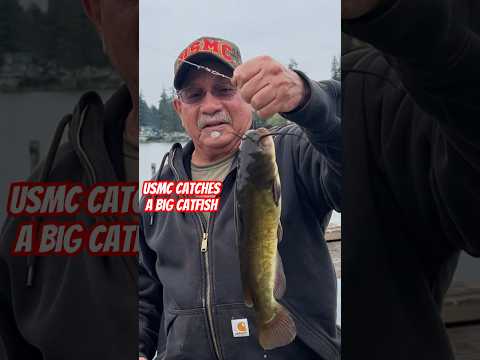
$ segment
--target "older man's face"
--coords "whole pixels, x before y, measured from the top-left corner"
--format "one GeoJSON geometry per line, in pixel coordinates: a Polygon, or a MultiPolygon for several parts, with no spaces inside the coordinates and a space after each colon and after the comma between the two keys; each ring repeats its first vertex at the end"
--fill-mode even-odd
{"type": "MultiPolygon", "coordinates": [[[[188,74],[183,84],[180,98],[174,101],[175,108],[182,121],[183,126],[191,138],[195,146],[195,151],[202,153],[207,157],[227,155],[241,143],[239,137],[251,126],[252,116],[252,107],[244,101],[228,79],[213,75],[205,71],[191,69],[188,74]]],[[[228,73],[228,66],[214,61],[202,62],[202,64],[224,74],[228,73]]]]}
{"type": "Polygon", "coordinates": [[[100,35],[103,39],[107,53],[113,65],[131,89],[138,89],[138,46],[139,42],[138,38],[139,34],[138,25],[138,12],[139,0],[82,0],[87,13],[90,18],[95,25],[100,35]]]}

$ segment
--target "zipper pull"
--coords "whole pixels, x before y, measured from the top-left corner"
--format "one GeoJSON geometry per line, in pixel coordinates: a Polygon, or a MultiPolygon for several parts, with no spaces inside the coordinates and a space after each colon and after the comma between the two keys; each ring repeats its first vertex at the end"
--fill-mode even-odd
{"type": "Polygon", "coordinates": [[[203,253],[207,252],[208,248],[208,233],[204,232],[202,237],[201,248],[201,252],[203,253]]]}

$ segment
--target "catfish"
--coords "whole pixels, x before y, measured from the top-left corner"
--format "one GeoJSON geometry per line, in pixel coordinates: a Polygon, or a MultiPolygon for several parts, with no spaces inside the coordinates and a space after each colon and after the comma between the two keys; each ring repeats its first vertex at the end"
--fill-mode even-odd
{"type": "Polygon", "coordinates": [[[296,328],[294,320],[288,310],[277,301],[282,298],[286,290],[286,282],[283,267],[277,246],[282,234],[280,221],[281,207],[281,185],[276,161],[274,141],[268,130],[264,128],[247,131],[242,138],[238,159],[239,163],[236,187],[237,211],[236,217],[239,234],[238,242],[241,277],[245,303],[249,307],[253,307],[256,317],[255,321],[257,329],[259,342],[263,349],[268,350],[287,345],[293,341],[296,336],[296,328]]]}

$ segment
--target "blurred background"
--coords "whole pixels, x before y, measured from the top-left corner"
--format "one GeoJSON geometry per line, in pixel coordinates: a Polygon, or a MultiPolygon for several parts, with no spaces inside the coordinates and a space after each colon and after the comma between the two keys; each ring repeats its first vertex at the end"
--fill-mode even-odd
{"type": "Polygon", "coordinates": [[[82,94],[88,90],[97,90],[105,100],[121,83],[119,76],[112,70],[102,50],[101,43],[94,29],[84,14],[80,0],[0,0],[0,153],[2,157],[0,165],[0,218],[2,224],[5,214],[5,203],[11,181],[25,180],[35,165],[47,152],[56,127],[63,116],[71,112],[82,94]]]}

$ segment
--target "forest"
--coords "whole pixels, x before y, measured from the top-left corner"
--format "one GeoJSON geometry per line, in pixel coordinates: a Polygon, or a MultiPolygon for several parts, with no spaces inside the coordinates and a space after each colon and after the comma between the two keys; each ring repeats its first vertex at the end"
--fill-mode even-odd
{"type": "Polygon", "coordinates": [[[72,70],[86,66],[103,67],[108,66],[108,61],[101,48],[101,43],[95,30],[85,15],[80,1],[72,0],[49,0],[48,11],[44,12],[38,6],[33,3],[26,8],[22,7],[17,0],[0,0],[0,65],[3,60],[4,54],[11,53],[17,53],[28,54],[35,62],[54,62],[65,69],[72,70]]]}

